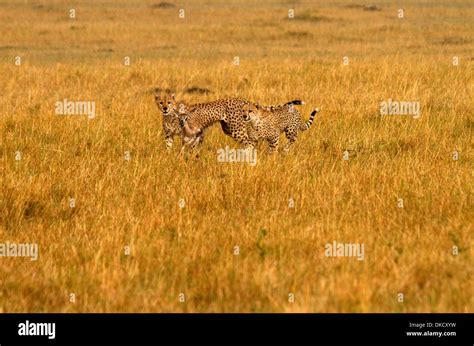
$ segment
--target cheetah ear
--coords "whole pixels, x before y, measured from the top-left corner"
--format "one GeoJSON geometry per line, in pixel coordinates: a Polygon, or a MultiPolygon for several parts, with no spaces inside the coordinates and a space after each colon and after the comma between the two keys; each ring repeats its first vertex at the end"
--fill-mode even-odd
{"type": "Polygon", "coordinates": [[[175,94],[173,93],[170,95],[173,100],[175,100],[175,94]]]}

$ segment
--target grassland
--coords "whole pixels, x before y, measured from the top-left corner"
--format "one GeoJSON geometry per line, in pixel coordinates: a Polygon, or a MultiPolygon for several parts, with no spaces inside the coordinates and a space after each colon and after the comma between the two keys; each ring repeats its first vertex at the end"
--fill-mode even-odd
{"type": "Polygon", "coordinates": [[[348,2],[225,2],[195,1],[161,4],[157,1],[8,1],[0,3],[0,102],[1,136],[0,241],[39,243],[39,260],[0,257],[0,312],[469,312],[473,312],[473,143],[474,7],[469,0],[407,2],[367,2],[348,2]],[[176,159],[178,148],[166,154],[159,114],[150,91],[156,87],[173,89],[186,102],[201,102],[229,96],[241,96],[267,105],[297,98],[307,101],[301,112],[307,117],[312,107],[322,108],[313,127],[301,136],[290,154],[272,157],[259,147],[257,165],[218,162],[216,150],[237,145],[216,126],[209,132],[198,159],[176,159]],[[422,116],[418,119],[404,115],[380,116],[379,104],[388,99],[421,102],[422,116]],[[365,260],[325,257],[326,242],[362,242],[365,246],[365,260]],[[64,99],[95,101],[97,117],[55,115],[55,103],[64,99]],[[210,90],[204,93],[191,93],[186,89],[196,87],[210,90]],[[397,8],[404,8],[404,19],[397,18],[397,8]],[[70,8],[76,9],[76,19],[68,18],[70,8]],[[288,9],[295,9],[295,19],[288,19],[288,9]],[[131,58],[131,66],[123,65],[125,55],[131,58]],[[131,161],[124,160],[124,151],[131,152],[131,161]],[[185,19],[178,18],[180,8],[185,9],[185,19]],[[21,56],[21,66],[15,66],[15,56],[21,56]],[[69,198],[75,198],[75,207],[70,209],[69,198]],[[288,294],[293,293],[296,301],[288,302],[288,294]],[[397,301],[399,292],[404,294],[404,302],[397,301]],[[232,64],[237,55],[241,65],[232,64]],[[177,298],[184,292],[185,303],[177,298]],[[456,55],[460,65],[451,63],[456,55]],[[350,160],[342,160],[346,150],[350,160]],[[184,198],[184,209],[177,203],[184,198]],[[342,65],[346,55],[350,64],[342,65]],[[460,254],[451,253],[454,245],[460,254]]]}

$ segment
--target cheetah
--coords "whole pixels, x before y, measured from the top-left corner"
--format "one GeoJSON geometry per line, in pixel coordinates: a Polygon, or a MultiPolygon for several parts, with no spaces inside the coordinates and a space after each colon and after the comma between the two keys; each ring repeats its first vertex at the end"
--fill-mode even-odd
{"type": "Polygon", "coordinates": [[[172,147],[175,135],[182,137],[183,132],[180,123],[178,113],[178,105],[175,98],[175,94],[161,94],[157,93],[155,96],[155,101],[158,107],[162,114],[163,132],[165,137],[165,141],[166,149],[170,150],[172,147]]]}
{"type": "Polygon", "coordinates": [[[317,108],[313,110],[308,121],[303,122],[298,111],[292,104],[288,104],[270,109],[261,108],[257,105],[248,104],[243,106],[242,113],[243,120],[248,124],[247,129],[249,137],[253,142],[257,142],[261,140],[266,140],[270,148],[270,152],[275,153],[278,149],[280,133],[284,132],[288,141],[283,150],[288,151],[291,145],[296,141],[299,131],[304,131],[310,128],[313,122],[315,116],[319,110],[317,108]]]}
{"type": "MultiPolygon", "coordinates": [[[[179,112],[185,112],[190,106],[182,102],[180,103],[177,102],[174,94],[165,94],[155,93],[155,102],[163,116],[163,132],[165,136],[165,141],[166,149],[170,150],[173,145],[174,137],[179,136],[184,140],[183,133],[183,129],[180,123],[179,112]]],[[[204,141],[204,132],[192,139],[188,144],[194,146],[204,141]]]]}
{"type": "MultiPolygon", "coordinates": [[[[246,148],[253,148],[255,144],[253,139],[249,138],[247,131],[247,127],[245,122],[241,115],[243,106],[255,105],[253,103],[243,98],[232,98],[228,99],[222,99],[207,103],[194,105],[192,108],[180,113],[181,120],[181,124],[183,128],[184,136],[184,143],[182,150],[186,144],[197,140],[203,133],[203,131],[214,123],[220,121],[224,133],[232,138],[241,144],[246,148]]],[[[302,100],[293,100],[284,105],[272,106],[258,106],[263,109],[269,111],[274,108],[279,109],[280,107],[304,104],[302,100]]]]}

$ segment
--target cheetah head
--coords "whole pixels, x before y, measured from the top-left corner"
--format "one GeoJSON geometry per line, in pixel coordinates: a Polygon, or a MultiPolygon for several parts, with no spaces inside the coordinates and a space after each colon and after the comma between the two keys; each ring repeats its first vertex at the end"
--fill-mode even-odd
{"type": "Polygon", "coordinates": [[[155,101],[158,107],[163,114],[164,115],[168,115],[176,110],[178,106],[174,94],[155,94],[155,101]]]}
{"type": "Polygon", "coordinates": [[[242,111],[242,115],[243,119],[245,122],[254,121],[260,114],[258,107],[252,104],[245,104],[243,107],[242,111]]]}

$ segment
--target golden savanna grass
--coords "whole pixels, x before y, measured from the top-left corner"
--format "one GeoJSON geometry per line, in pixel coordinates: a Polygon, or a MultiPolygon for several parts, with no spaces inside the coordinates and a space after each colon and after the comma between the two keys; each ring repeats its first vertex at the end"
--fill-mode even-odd
{"type": "Polygon", "coordinates": [[[169,2],[149,1],[8,1],[0,3],[1,150],[0,242],[39,243],[39,259],[0,257],[0,312],[473,312],[473,136],[474,7],[470,1],[378,1],[375,9],[366,1],[279,2],[235,1],[226,2],[196,1],[169,2]],[[217,162],[217,149],[239,146],[216,126],[208,132],[198,159],[189,155],[177,160],[178,140],[171,154],[165,151],[160,115],[151,94],[154,87],[173,89],[181,100],[200,103],[223,97],[244,97],[263,104],[276,104],[300,97],[307,103],[300,109],[306,119],[314,106],[322,108],[310,130],[301,134],[290,154],[266,155],[266,144],[259,147],[257,165],[217,162]],[[408,115],[380,116],[380,103],[387,99],[420,102],[422,115],[418,120],[408,115]],[[55,103],[64,99],[96,102],[96,117],[55,115],[55,103]],[[325,243],[364,243],[365,259],[325,257],[325,243]],[[189,93],[192,87],[210,90],[206,93],[189,93]],[[70,8],[76,9],[76,19],[68,18],[70,8]],[[404,8],[404,19],[397,18],[397,9],[404,8]],[[288,19],[288,9],[295,9],[295,19],[288,19]],[[125,55],[131,58],[131,66],[123,65],[125,55]],[[185,9],[185,19],[178,18],[180,8],[185,9]],[[15,56],[21,56],[21,66],[15,66],[15,56]],[[178,200],[185,199],[185,208],[179,209],[178,200]],[[185,293],[185,303],[178,301],[179,293],[185,293]],[[75,198],[75,209],[69,206],[69,198],[75,198]],[[294,199],[295,207],[289,209],[289,198],[294,199]],[[296,297],[293,303],[287,300],[291,292],[296,297]],[[453,65],[453,57],[459,57],[459,66],[453,65]],[[131,250],[129,257],[123,253],[127,245],[131,250]],[[70,302],[70,293],[76,294],[76,302],[70,302]],[[127,150],[132,160],[123,159],[127,150]],[[342,65],[346,55],[350,65],[342,65]],[[350,160],[342,160],[346,150],[350,160]]]}

